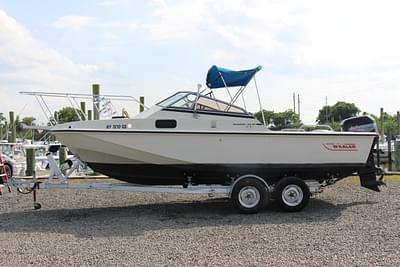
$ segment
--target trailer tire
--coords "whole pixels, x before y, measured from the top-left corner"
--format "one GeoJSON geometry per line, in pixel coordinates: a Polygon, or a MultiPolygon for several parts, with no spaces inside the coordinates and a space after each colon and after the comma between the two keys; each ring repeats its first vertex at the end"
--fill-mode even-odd
{"type": "Polygon", "coordinates": [[[308,203],[310,196],[310,192],[309,188],[303,180],[297,177],[285,177],[276,184],[275,189],[275,199],[277,200],[280,207],[283,210],[291,212],[296,212],[302,210],[308,203]]]}
{"type": "Polygon", "coordinates": [[[259,179],[248,177],[249,178],[244,178],[235,183],[231,193],[231,200],[234,207],[240,212],[246,214],[250,214],[259,212],[265,205],[269,199],[268,192],[266,186],[259,179]]]}

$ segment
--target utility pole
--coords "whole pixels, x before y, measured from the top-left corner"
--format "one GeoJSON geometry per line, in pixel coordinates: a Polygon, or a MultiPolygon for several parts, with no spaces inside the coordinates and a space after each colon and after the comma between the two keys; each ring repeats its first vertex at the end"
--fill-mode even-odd
{"type": "Polygon", "coordinates": [[[381,132],[381,142],[382,142],[386,141],[384,139],[384,121],[383,123],[384,110],[382,106],[380,109],[380,116],[381,132]]]}
{"type": "Polygon", "coordinates": [[[325,98],[325,120],[327,124],[328,121],[328,104],[327,95],[325,98]]]}
{"type": "Polygon", "coordinates": [[[298,105],[297,109],[298,107],[298,113],[300,119],[300,97],[298,93],[298,105]]]}
{"type": "Polygon", "coordinates": [[[296,112],[296,96],[294,92],[293,94],[293,110],[295,114],[296,112]]]}

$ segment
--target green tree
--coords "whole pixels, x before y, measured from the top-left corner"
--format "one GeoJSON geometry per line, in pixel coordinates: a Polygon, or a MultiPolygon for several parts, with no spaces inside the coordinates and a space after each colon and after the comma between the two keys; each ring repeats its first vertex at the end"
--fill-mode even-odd
{"type": "Polygon", "coordinates": [[[33,122],[37,119],[33,117],[25,117],[22,119],[22,123],[29,126],[33,126],[36,124],[33,122]]]}
{"type": "Polygon", "coordinates": [[[32,139],[33,131],[28,129],[24,129],[23,124],[30,126],[34,125],[34,121],[37,119],[33,117],[25,117],[21,120],[19,116],[17,116],[15,120],[16,134],[18,138],[27,139],[32,139]]]}
{"type": "MultiPolygon", "coordinates": [[[[267,126],[268,124],[273,122],[274,115],[274,111],[262,110],[263,114],[264,112],[264,116],[267,126]]],[[[263,123],[263,120],[261,111],[254,113],[255,118],[259,120],[259,121],[263,123]]]]}
{"type": "Polygon", "coordinates": [[[23,128],[19,115],[17,115],[14,122],[15,124],[17,136],[18,136],[18,134],[22,132],[23,128]]]}
{"type": "Polygon", "coordinates": [[[78,115],[76,114],[79,113],[83,118],[82,113],[82,111],[78,109],[75,109],[71,107],[65,107],[56,112],[55,116],[58,120],[58,123],[64,123],[74,121],[79,121],[80,119],[78,115]]]}
{"type": "MultiPolygon", "coordinates": [[[[270,127],[270,128],[274,130],[279,130],[285,128],[297,128],[301,126],[302,124],[298,114],[297,114],[293,111],[289,109],[283,112],[278,112],[263,110],[264,116],[267,124],[271,124],[274,126],[270,127]]],[[[258,112],[254,114],[257,119],[261,122],[263,122],[262,115],[261,111],[258,112]]]]}
{"type": "Polygon", "coordinates": [[[0,124],[1,124],[6,121],[6,116],[5,118],[3,113],[0,113],[0,124]]]}
{"type": "Polygon", "coordinates": [[[329,124],[335,122],[340,122],[345,119],[351,117],[358,115],[360,111],[358,107],[356,107],[354,103],[349,103],[341,101],[338,101],[335,105],[331,106],[325,106],[320,109],[319,112],[317,119],[318,124],[329,124]]]}
{"type": "Polygon", "coordinates": [[[387,134],[396,135],[400,135],[400,129],[398,129],[397,120],[397,114],[393,115],[387,114],[389,113],[384,112],[383,114],[383,118],[382,119],[379,117],[375,115],[371,114],[370,115],[375,121],[378,127],[379,132],[382,133],[382,129],[384,133],[384,134],[389,135],[387,134]],[[383,125],[383,130],[382,128],[383,125]]]}
{"type": "Polygon", "coordinates": [[[0,113],[0,140],[4,139],[3,138],[3,135],[5,135],[5,130],[6,132],[5,126],[7,122],[6,117],[4,117],[3,113],[0,113]]]}

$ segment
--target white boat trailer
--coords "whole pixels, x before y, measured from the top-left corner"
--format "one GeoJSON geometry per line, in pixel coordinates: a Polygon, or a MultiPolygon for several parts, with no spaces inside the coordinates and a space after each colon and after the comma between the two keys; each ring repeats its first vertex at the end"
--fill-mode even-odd
{"type": "MultiPolygon", "coordinates": [[[[40,209],[41,205],[37,200],[37,190],[42,189],[63,189],[86,190],[121,191],[131,192],[152,193],[202,194],[213,198],[217,194],[222,197],[230,198],[235,205],[234,198],[242,207],[252,208],[254,201],[259,202],[261,197],[259,193],[255,191],[252,185],[248,185],[240,187],[240,192],[236,189],[240,183],[250,180],[256,180],[266,188],[263,202],[263,206],[269,202],[269,196],[273,193],[274,187],[268,185],[264,180],[257,176],[253,175],[244,175],[236,179],[234,183],[230,185],[192,185],[189,178],[187,185],[181,186],[174,185],[168,186],[159,186],[143,185],[128,183],[102,183],[98,182],[88,183],[70,183],[68,175],[72,173],[77,166],[71,165],[71,162],[64,163],[60,168],[51,154],[48,154],[48,160],[51,172],[46,182],[38,181],[34,175],[32,179],[26,180],[27,179],[12,178],[6,183],[0,186],[6,186],[16,188],[19,193],[26,194],[33,194],[34,209],[40,209]],[[53,177],[58,177],[57,181],[53,181],[53,177]],[[239,194],[234,194],[236,190],[239,194]]],[[[305,181],[311,194],[320,193],[324,190],[324,186],[314,180],[305,181]]],[[[254,213],[253,211],[241,210],[245,213],[254,213]]]]}

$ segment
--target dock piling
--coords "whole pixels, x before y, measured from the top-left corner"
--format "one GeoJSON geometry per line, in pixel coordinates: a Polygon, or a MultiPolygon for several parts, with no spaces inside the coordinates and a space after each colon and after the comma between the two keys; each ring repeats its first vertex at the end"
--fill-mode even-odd
{"type": "Polygon", "coordinates": [[[26,166],[25,175],[28,176],[33,176],[35,169],[35,155],[34,148],[27,148],[26,151],[26,166]]]}
{"type": "Polygon", "coordinates": [[[98,97],[100,96],[100,85],[98,84],[93,84],[92,86],[93,104],[93,120],[99,120],[100,116],[99,111],[100,108],[99,101],[98,97]]]}
{"type": "Polygon", "coordinates": [[[14,113],[15,112],[11,111],[9,113],[9,129],[11,133],[12,134],[8,135],[8,142],[11,143],[15,143],[16,141],[16,127],[14,117],[14,113]]]}
{"type": "Polygon", "coordinates": [[[140,112],[143,112],[144,110],[144,103],[145,99],[144,96],[140,96],[140,112]]]}

